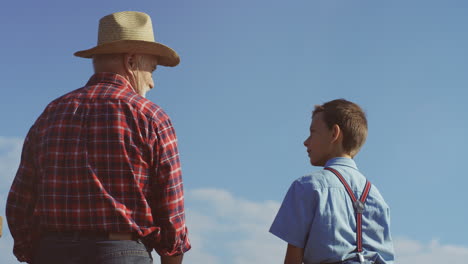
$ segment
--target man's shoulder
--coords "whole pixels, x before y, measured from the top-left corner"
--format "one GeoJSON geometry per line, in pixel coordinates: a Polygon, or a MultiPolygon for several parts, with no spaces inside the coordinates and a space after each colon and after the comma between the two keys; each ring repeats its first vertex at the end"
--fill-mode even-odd
{"type": "Polygon", "coordinates": [[[169,120],[169,116],[167,114],[163,109],[163,108],[148,99],[138,95],[128,102],[131,104],[131,105],[138,109],[148,118],[153,121],[159,122],[163,122],[169,120]]]}
{"type": "Polygon", "coordinates": [[[112,88],[103,91],[94,89],[94,86],[85,86],[72,91],[57,98],[50,102],[45,110],[53,108],[61,104],[67,104],[73,101],[78,101],[82,104],[98,105],[111,104],[118,104],[122,106],[126,106],[135,111],[138,115],[142,115],[149,119],[158,123],[165,122],[170,119],[167,114],[160,106],[146,98],[130,90],[120,87],[114,87],[110,84],[107,88],[111,87],[112,88]],[[119,93],[119,89],[121,89],[119,93]]]}
{"type": "Polygon", "coordinates": [[[82,88],[79,88],[64,94],[56,98],[49,102],[45,108],[44,112],[52,111],[57,107],[63,104],[65,104],[69,103],[72,99],[80,97],[78,95],[82,92],[85,87],[80,87],[82,88]]]}

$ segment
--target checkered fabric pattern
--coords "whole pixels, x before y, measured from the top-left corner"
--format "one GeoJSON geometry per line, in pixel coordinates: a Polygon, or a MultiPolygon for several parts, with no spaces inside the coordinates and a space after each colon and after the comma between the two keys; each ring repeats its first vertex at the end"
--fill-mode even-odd
{"type": "Polygon", "coordinates": [[[135,232],[147,238],[160,255],[170,256],[180,254],[190,249],[185,222],[183,184],[175,131],[167,114],[158,106],[137,94],[124,77],[110,73],[99,73],[92,76],[86,86],[63,96],[50,103],[31,128],[24,143],[20,165],[10,191],[7,203],[7,219],[11,233],[15,240],[14,253],[21,262],[29,259],[40,232],[49,231],[78,231],[135,232]]]}

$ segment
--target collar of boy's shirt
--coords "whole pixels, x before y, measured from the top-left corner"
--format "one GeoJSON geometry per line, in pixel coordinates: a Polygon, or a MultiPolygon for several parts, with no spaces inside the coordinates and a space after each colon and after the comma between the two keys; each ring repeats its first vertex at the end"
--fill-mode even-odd
{"type": "Polygon", "coordinates": [[[347,166],[352,168],[358,170],[357,166],[354,160],[350,158],[340,157],[336,157],[327,161],[327,162],[325,165],[325,167],[329,167],[335,165],[347,166]]]}

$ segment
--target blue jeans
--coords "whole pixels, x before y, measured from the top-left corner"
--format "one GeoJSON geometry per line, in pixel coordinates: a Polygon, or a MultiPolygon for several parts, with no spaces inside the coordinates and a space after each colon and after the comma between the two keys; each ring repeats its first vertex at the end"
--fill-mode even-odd
{"type": "Polygon", "coordinates": [[[126,264],[130,263],[141,264],[149,264],[153,263],[151,252],[140,240],[102,240],[67,237],[61,237],[47,236],[42,238],[36,249],[32,264],[120,264],[126,264]]]}

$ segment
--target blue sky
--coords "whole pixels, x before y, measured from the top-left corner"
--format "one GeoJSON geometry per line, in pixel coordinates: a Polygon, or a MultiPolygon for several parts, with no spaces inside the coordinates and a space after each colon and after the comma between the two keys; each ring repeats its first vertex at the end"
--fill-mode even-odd
{"type": "MultiPolygon", "coordinates": [[[[70,2],[45,0],[41,1],[11,1],[3,5],[0,26],[3,37],[0,46],[4,51],[0,68],[3,95],[0,99],[0,215],[4,215],[5,199],[18,164],[21,142],[33,122],[52,99],[84,85],[92,73],[91,61],[72,56],[75,51],[93,47],[96,43],[98,19],[109,13],[126,10],[144,11],[152,16],[157,40],[175,49],[181,57],[181,64],[175,68],[160,67],[154,75],[156,86],[147,97],[163,107],[172,119],[178,134],[187,196],[187,219],[194,246],[187,256],[186,263],[281,263],[285,244],[266,232],[287,189],[293,180],[318,168],[310,167],[302,142],[307,136],[312,106],[337,98],[344,98],[358,103],[366,110],[369,122],[369,138],[356,160],[359,167],[381,191],[392,209],[392,230],[400,263],[439,263],[438,257],[455,264],[468,257],[466,194],[468,182],[464,168],[464,151],[468,146],[467,93],[468,81],[468,29],[468,3],[464,1],[408,1],[342,0],[302,1],[252,0],[224,1],[207,0],[193,1],[88,1],[70,2]]],[[[11,251],[12,241],[7,229],[0,241],[0,263],[12,263],[11,251]]]]}

